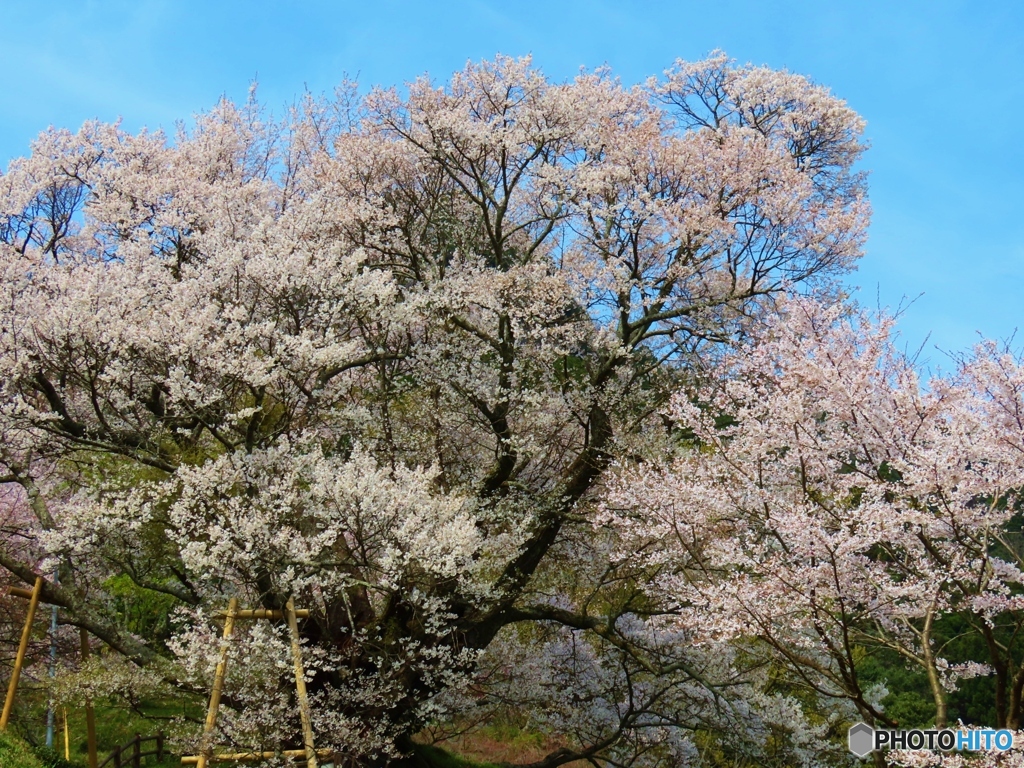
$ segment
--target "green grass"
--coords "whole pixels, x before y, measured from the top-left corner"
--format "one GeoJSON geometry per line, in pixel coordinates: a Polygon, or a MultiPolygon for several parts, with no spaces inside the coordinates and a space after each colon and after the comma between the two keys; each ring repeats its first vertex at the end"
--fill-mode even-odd
{"type": "MultiPolygon", "coordinates": [[[[137,732],[144,737],[155,736],[161,729],[166,733],[169,724],[164,721],[144,718],[135,713],[119,707],[95,706],[98,757],[101,761],[115,749],[133,740],[137,732]]],[[[83,766],[87,765],[87,743],[84,711],[68,712],[68,723],[71,736],[70,752],[73,763],[83,766]]],[[[180,706],[161,707],[159,704],[148,702],[142,709],[149,714],[166,716],[181,714],[180,706]]],[[[159,763],[151,756],[143,759],[144,768],[167,768],[180,765],[180,758],[176,756],[165,757],[164,761],[159,763]]],[[[59,746],[63,755],[63,732],[57,731],[54,744],[59,746]]],[[[144,752],[155,749],[155,742],[148,742],[143,745],[144,752]]]]}
{"type": "Polygon", "coordinates": [[[424,768],[499,768],[494,763],[488,763],[474,762],[453,754],[434,746],[426,745],[416,745],[414,749],[415,756],[424,768]]]}
{"type": "Polygon", "coordinates": [[[46,768],[79,768],[78,764],[69,760],[65,759],[63,751],[59,752],[55,749],[42,746],[37,746],[31,748],[35,756],[42,764],[46,768]]]}
{"type": "Polygon", "coordinates": [[[45,768],[44,764],[34,755],[31,749],[26,743],[6,732],[0,732],[0,764],[5,768],[45,768]]]}
{"type": "MultiPolygon", "coordinates": [[[[122,706],[106,706],[98,701],[94,708],[96,724],[98,757],[101,762],[115,749],[131,741],[137,732],[144,737],[154,736],[161,730],[166,733],[170,728],[168,720],[146,718],[122,706]]],[[[65,768],[69,765],[84,768],[87,764],[88,752],[84,709],[68,709],[67,718],[70,737],[70,761],[64,761],[64,739],[62,717],[58,710],[54,738],[54,749],[48,751],[42,746],[27,746],[41,761],[40,768],[65,768]]],[[[46,703],[42,689],[26,686],[20,690],[16,704],[17,717],[12,725],[28,744],[41,745],[44,739],[46,716],[46,703]]],[[[140,709],[150,715],[164,718],[182,715],[181,703],[147,701],[140,704],[140,709]]],[[[162,763],[152,756],[143,759],[143,768],[167,768],[180,766],[180,756],[167,756],[162,763]]],[[[201,715],[201,710],[192,706],[187,714],[194,716],[201,715]]],[[[149,742],[142,747],[146,752],[155,748],[155,743],[149,742]]],[[[0,757],[0,768],[9,768],[4,759],[0,757]]]]}

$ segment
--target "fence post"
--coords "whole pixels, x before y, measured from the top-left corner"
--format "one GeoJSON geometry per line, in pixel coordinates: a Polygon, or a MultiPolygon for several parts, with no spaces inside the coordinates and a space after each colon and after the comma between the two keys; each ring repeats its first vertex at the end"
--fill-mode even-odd
{"type": "Polygon", "coordinates": [[[133,744],[133,751],[132,762],[133,768],[141,768],[141,744],[142,738],[140,734],[136,732],[133,744]]]}
{"type": "Polygon", "coordinates": [[[122,768],[121,755],[121,748],[119,745],[113,753],[114,764],[114,768],[122,768]]]}
{"type": "Polygon", "coordinates": [[[157,734],[156,738],[157,760],[159,762],[163,762],[164,758],[164,735],[162,731],[157,734]]]}

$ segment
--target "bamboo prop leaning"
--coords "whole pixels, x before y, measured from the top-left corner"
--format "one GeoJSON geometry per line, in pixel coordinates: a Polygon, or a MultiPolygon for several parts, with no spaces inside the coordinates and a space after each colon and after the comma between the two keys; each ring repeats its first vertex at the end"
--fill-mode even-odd
{"type": "MultiPolygon", "coordinates": [[[[37,606],[38,606],[43,580],[41,576],[36,578],[34,586],[29,595],[29,603],[28,610],[5,701],[0,721],[0,731],[6,731],[13,705],[25,657],[37,606]]],[[[25,591],[19,588],[10,588],[7,593],[22,596],[25,591]]]]}
{"type": "MultiPolygon", "coordinates": [[[[0,731],[6,731],[13,706],[20,676],[22,670],[36,610],[41,600],[43,578],[38,576],[32,590],[16,587],[8,587],[6,595],[29,599],[29,606],[13,671],[9,684],[2,714],[0,718],[0,731]]],[[[87,699],[85,705],[87,728],[88,760],[88,768],[96,768],[98,763],[97,743],[94,712],[91,700],[87,699]]],[[[81,647],[81,657],[84,662],[89,656],[88,631],[80,627],[81,647]]],[[[69,753],[68,739],[65,712],[65,754],[69,753]]]]}
{"type": "Polygon", "coordinates": [[[305,683],[297,625],[297,618],[308,618],[309,610],[296,610],[292,599],[287,600],[285,611],[263,609],[239,610],[236,598],[231,598],[226,611],[222,614],[225,618],[220,657],[216,669],[201,744],[200,754],[181,757],[182,765],[194,765],[198,768],[205,768],[210,762],[232,762],[255,761],[277,757],[305,757],[307,768],[318,768],[318,757],[331,755],[331,750],[315,750],[309,703],[305,683]],[[227,666],[230,639],[237,619],[287,619],[290,635],[297,696],[302,726],[304,749],[294,750],[213,754],[213,738],[227,666]]]}

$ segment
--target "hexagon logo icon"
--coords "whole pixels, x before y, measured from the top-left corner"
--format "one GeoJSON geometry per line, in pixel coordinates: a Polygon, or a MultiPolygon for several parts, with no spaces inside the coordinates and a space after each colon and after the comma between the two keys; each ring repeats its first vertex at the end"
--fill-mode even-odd
{"type": "Polygon", "coordinates": [[[862,722],[859,722],[850,727],[848,731],[848,745],[850,752],[859,757],[865,757],[873,750],[874,734],[874,729],[870,726],[862,722]]]}

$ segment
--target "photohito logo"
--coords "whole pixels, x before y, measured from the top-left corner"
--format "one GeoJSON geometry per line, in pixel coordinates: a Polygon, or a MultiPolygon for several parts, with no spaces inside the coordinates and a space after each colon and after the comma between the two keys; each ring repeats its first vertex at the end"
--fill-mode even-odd
{"type": "Polygon", "coordinates": [[[1008,730],[979,729],[971,730],[931,729],[891,730],[875,729],[860,721],[848,729],[848,748],[855,756],[864,757],[874,751],[890,749],[923,749],[943,751],[1006,751],[1013,747],[1013,733],[1008,730]]]}

